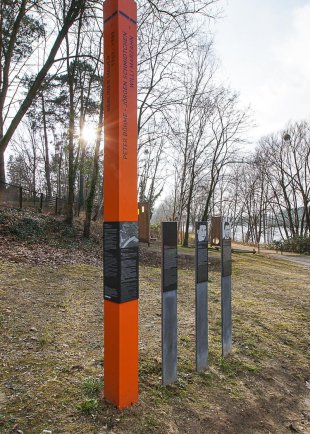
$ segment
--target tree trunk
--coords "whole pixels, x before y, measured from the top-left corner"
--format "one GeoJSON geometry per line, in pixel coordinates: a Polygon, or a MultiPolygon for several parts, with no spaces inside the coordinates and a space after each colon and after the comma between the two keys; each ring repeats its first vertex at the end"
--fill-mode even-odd
{"type": "Polygon", "coordinates": [[[5,169],[4,156],[4,152],[0,150],[0,201],[2,201],[2,197],[4,193],[5,189],[5,169]]]}
{"type": "MultiPolygon", "coordinates": [[[[3,151],[0,147],[0,192],[4,190],[5,176],[5,170],[4,153],[4,149],[3,151]]],[[[4,124],[2,112],[0,112],[0,140],[2,139],[3,135],[3,126],[4,124]]],[[[1,69],[0,71],[0,81],[1,79],[1,69]]],[[[0,48],[1,50],[1,46],[0,48]]]]}
{"type": "Polygon", "coordinates": [[[193,196],[195,173],[194,174],[195,160],[193,163],[192,175],[190,189],[188,197],[187,206],[187,210],[186,208],[187,213],[186,220],[184,237],[183,242],[183,247],[188,247],[189,235],[189,234],[190,214],[192,201],[193,196]]]}
{"type": "Polygon", "coordinates": [[[85,141],[81,136],[80,140],[81,148],[82,148],[80,162],[79,184],[79,200],[78,207],[79,213],[84,207],[84,189],[85,181],[84,168],[85,162],[86,146],[85,141]]]}
{"type": "MultiPolygon", "coordinates": [[[[66,35],[67,57],[67,72],[68,76],[69,98],[69,129],[68,152],[68,194],[67,209],[65,221],[72,226],[73,222],[73,218],[74,194],[77,165],[74,160],[74,141],[75,119],[74,93],[75,87],[75,80],[76,66],[74,62],[70,63],[70,46],[68,32],[66,35]]],[[[76,47],[75,60],[77,60],[79,52],[80,46],[80,40],[82,25],[82,12],[80,15],[78,28],[77,33],[77,43],[76,47]]],[[[79,151],[77,153],[76,161],[78,161],[79,151]]]]}
{"type": "Polygon", "coordinates": [[[101,136],[103,123],[103,101],[100,107],[99,120],[96,141],[94,156],[93,165],[93,169],[89,193],[86,202],[86,214],[84,224],[84,229],[83,236],[88,239],[90,236],[91,214],[92,216],[93,205],[98,177],[99,171],[99,156],[101,136]]]}
{"type": "Polygon", "coordinates": [[[46,120],[45,105],[44,96],[42,92],[42,110],[43,120],[44,140],[44,155],[45,171],[45,175],[47,186],[47,194],[49,198],[52,196],[51,179],[50,174],[50,170],[49,149],[48,140],[47,127],[46,120]]]}
{"type": "Polygon", "coordinates": [[[75,114],[74,112],[73,77],[71,77],[72,72],[69,72],[70,76],[69,80],[70,98],[70,109],[69,132],[68,157],[68,195],[66,215],[65,222],[71,225],[73,224],[73,216],[74,194],[75,173],[74,162],[74,134],[75,114]]]}
{"type": "Polygon", "coordinates": [[[185,230],[183,242],[183,247],[188,247],[189,237],[189,232],[190,214],[190,204],[188,204],[187,209],[187,215],[186,219],[185,230]]]}

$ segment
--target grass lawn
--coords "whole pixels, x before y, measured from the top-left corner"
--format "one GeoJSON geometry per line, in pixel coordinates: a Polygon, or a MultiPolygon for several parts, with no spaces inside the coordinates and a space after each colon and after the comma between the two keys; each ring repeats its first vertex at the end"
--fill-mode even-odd
{"type": "MultiPolygon", "coordinates": [[[[120,413],[101,398],[103,365],[102,271],[100,266],[78,260],[72,263],[46,264],[0,258],[0,355],[0,432],[34,434],[49,430],[53,433],[217,433],[263,433],[310,432],[310,269],[256,255],[234,255],[233,274],[233,354],[225,359],[221,359],[220,278],[218,268],[219,255],[212,253],[209,292],[210,315],[209,324],[210,367],[207,371],[199,374],[195,372],[194,272],[191,263],[185,262],[179,272],[178,313],[179,353],[178,384],[167,387],[161,387],[160,324],[160,271],[157,260],[152,266],[152,257],[142,261],[140,274],[140,403],[120,413]]],[[[147,248],[143,248],[144,260],[147,256],[147,248]]]]}

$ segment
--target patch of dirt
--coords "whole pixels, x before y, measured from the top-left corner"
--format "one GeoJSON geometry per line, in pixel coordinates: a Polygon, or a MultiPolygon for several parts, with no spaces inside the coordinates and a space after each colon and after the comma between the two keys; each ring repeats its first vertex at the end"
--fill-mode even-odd
{"type": "MultiPolygon", "coordinates": [[[[54,266],[69,264],[86,264],[100,266],[103,261],[103,256],[102,241],[98,240],[97,236],[87,240],[82,238],[83,228],[82,221],[78,221],[75,227],[70,227],[63,221],[63,217],[54,217],[38,213],[28,210],[21,210],[6,208],[0,208],[0,257],[19,263],[31,264],[40,266],[48,264],[54,266]]],[[[98,226],[96,223],[96,231],[98,226]]]]}
{"type": "MultiPolygon", "coordinates": [[[[140,257],[140,263],[146,266],[149,266],[157,268],[161,268],[161,248],[159,243],[152,243],[150,247],[148,247],[144,244],[140,245],[139,253],[140,257]]],[[[178,249],[178,268],[183,269],[193,269],[195,262],[195,257],[193,249],[189,249],[188,253],[178,249]]],[[[210,253],[209,256],[209,271],[220,271],[220,253],[210,253]]]]}
{"type": "Polygon", "coordinates": [[[83,242],[77,243],[73,246],[65,247],[66,243],[65,242],[63,247],[56,244],[49,244],[42,242],[38,243],[28,242],[22,242],[14,237],[6,237],[0,234],[0,258],[4,258],[16,263],[30,264],[40,266],[47,265],[56,266],[68,264],[86,264],[100,266],[103,262],[102,248],[98,245],[91,243],[83,242]]]}

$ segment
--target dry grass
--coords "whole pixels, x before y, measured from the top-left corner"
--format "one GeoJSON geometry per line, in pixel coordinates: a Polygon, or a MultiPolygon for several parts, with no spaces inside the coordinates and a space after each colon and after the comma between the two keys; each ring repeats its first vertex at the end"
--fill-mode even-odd
{"type": "Polygon", "coordinates": [[[7,433],[22,431],[26,434],[41,433],[45,429],[58,433],[172,433],[261,433],[310,432],[310,399],[306,381],[310,381],[310,340],[309,325],[310,305],[309,270],[286,263],[257,256],[237,255],[234,262],[233,291],[233,354],[225,360],[221,359],[220,342],[220,302],[219,275],[214,266],[210,276],[210,369],[202,374],[195,373],[194,360],[194,278],[192,269],[181,268],[179,275],[178,311],[179,315],[179,381],[175,386],[161,387],[160,342],[160,270],[149,262],[141,267],[140,310],[140,404],[120,413],[101,399],[103,355],[102,340],[102,271],[98,267],[82,264],[58,266],[40,266],[24,263],[18,264],[2,259],[0,263],[1,282],[0,287],[0,326],[2,331],[0,341],[0,432],[7,433]]]}

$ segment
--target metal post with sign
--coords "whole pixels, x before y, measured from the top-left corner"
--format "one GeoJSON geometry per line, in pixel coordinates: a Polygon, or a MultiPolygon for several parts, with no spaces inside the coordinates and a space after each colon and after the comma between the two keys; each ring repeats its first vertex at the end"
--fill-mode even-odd
{"type": "Polygon", "coordinates": [[[208,226],[207,222],[197,222],[195,228],[195,265],[196,295],[195,303],[196,301],[196,371],[202,371],[208,367],[208,226]]]}
{"type": "Polygon", "coordinates": [[[137,179],[137,7],[134,0],[106,0],[104,4],[104,174],[104,398],[121,409],[138,402],[138,230],[137,179]]]}
{"type": "Polygon", "coordinates": [[[177,381],[177,222],[163,222],[162,225],[162,381],[163,385],[167,385],[177,381]]]}
{"type": "Polygon", "coordinates": [[[231,295],[232,289],[231,279],[232,271],[231,234],[231,224],[229,218],[222,218],[221,231],[221,281],[221,301],[222,323],[222,356],[225,357],[232,351],[232,299],[231,295]]]}

